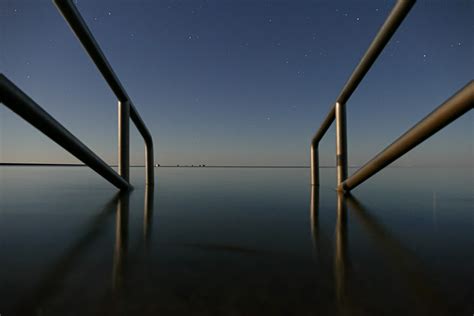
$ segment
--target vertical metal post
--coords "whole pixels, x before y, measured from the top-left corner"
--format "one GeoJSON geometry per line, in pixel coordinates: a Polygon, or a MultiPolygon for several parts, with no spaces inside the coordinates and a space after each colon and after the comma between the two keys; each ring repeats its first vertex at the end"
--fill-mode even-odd
{"type": "Polygon", "coordinates": [[[350,191],[387,166],[449,124],[469,111],[474,107],[474,82],[472,79],[460,90],[409,130],[378,154],[371,160],[358,170],[350,177],[342,183],[338,184],[340,190],[350,191]]]}
{"type": "Polygon", "coordinates": [[[28,96],[13,83],[0,73],[0,95],[1,103],[11,110],[51,139],[104,178],[118,188],[122,190],[127,190],[132,188],[128,182],[123,179],[120,175],[77,138],[33,100],[28,96]]]}
{"type": "Polygon", "coordinates": [[[130,111],[130,105],[129,101],[121,102],[123,101],[118,101],[118,165],[119,173],[123,179],[129,182],[129,162],[130,158],[129,151],[129,133],[130,111]]]}
{"type": "Polygon", "coordinates": [[[315,186],[319,186],[319,159],[318,144],[316,144],[312,143],[310,151],[311,155],[311,185],[315,186]]]}
{"type": "Polygon", "coordinates": [[[337,181],[337,186],[339,191],[343,187],[339,186],[344,182],[347,177],[348,168],[347,163],[347,143],[346,120],[346,108],[344,103],[337,102],[335,106],[336,130],[336,147],[337,181]]]}
{"type": "MultiPolygon", "coordinates": [[[[332,107],[313,139],[313,144],[318,144],[336,117],[336,106],[339,105],[341,111],[339,116],[345,121],[345,105],[351,96],[367,73],[395,32],[409,12],[416,0],[398,0],[396,4],[370,45],[366,52],[355,69],[336,100],[336,105],[332,107]]],[[[346,139],[345,123],[343,124],[338,124],[338,131],[341,137],[338,137],[338,150],[341,148],[342,152],[338,154],[338,190],[341,189],[340,183],[347,177],[347,157],[345,141],[346,139]]],[[[312,178],[315,171],[313,161],[312,162],[312,178]]]]}
{"type": "Polygon", "coordinates": [[[153,186],[154,184],[154,155],[153,144],[151,140],[149,143],[145,142],[145,147],[146,163],[145,167],[146,171],[146,185],[149,186],[153,186]]]}

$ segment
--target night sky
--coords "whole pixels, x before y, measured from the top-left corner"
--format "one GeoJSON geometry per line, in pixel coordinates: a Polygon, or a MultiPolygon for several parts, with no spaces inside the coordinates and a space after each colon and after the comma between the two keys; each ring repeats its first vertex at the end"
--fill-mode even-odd
{"type": "MultiPolygon", "coordinates": [[[[309,142],[396,1],[273,0],[157,1],[111,1],[77,0],[77,6],[152,134],[155,142],[155,160],[159,164],[256,165],[309,165],[309,142]]],[[[467,83],[473,76],[474,0],[427,0],[417,2],[382,54],[347,104],[349,165],[360,165],[369,159],[467,83]]],[[[117,162],[117,103],[114,95],[52,2],[48,0],[0,0],[0,71],[110,164],[117,162]]],[[[76,159],[3,106],[0,106],[0,162],[29,162],[74,163],[76,159]]],[[[473,118],[472,111],[398,161],[397,165],[473,165],[473,118]]],[[[335,134],[333,126],[320,146],[321,165],[335,164],[335,134]]],[[[131,163],[143,164],[143,142],[136,130],[132,128],[131,163]]]]}

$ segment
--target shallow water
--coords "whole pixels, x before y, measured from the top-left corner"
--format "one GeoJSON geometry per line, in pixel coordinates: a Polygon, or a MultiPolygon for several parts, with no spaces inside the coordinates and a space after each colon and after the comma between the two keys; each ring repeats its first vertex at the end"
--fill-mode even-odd
{"type": "Polygon", "coordinates": [[[131,177],[136,190],[120,196],[113,187],[85,167],[0,167],[0,312],[1,316],[18,315],[342,315],[470,315],[474,312],[474,225],[473,170],[460,168],[389,168],[354,190],[352,197],[339,196],[335,190],[335,169],[321,169],[321,187],[317,190],[311,188],[307,169],[156,168],[156,186],[149,190],[144,187],[144,168],[132,168],[131,177]]]}

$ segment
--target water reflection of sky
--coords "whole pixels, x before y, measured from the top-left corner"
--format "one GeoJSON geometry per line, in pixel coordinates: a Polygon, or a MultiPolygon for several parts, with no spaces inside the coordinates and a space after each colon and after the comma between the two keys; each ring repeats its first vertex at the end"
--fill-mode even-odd
{"type": "Polygon", "coordinates": [[[132,168],[132,181],[138,185],[130,195],[120,195],[104,181],[85,168],[67,168],[1,167],[0,172],[0,235],[2,268],[0,272],[0,305],[6,315],[43,313],[47,315],[139,313],[144,314],[282,314],[389,314],[460,314],[472,311],[473,265],[473,224],[472,169],[419,169],[397,168],[387,169],[353,192],[353,196],[339,196],[334,189],[335,170],[323,169],[320,190],[311,190],[308,169],[190,169],[162,168],[157,170],[157,184],[153,191],[144,190],[143,168],[132,168]]]}

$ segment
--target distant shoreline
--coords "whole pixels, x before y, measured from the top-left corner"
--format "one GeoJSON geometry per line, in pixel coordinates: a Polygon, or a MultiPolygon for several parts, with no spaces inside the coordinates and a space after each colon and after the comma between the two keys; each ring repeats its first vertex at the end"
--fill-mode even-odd
{"type": "MultiPolygon", "coordinates": [[[[164,165],[160,166],[155,166],[155,168],[196,168],[200,169],[205,168],[230,168],[253,169],[297,169],[309,169],[311,166],[266,166],[258,165],[250,166],[228,165],[184,165],[164,165]]],[[[2,166],[31,167],[88,167],[84,164],[72,164],[50,163],[0,163],[0,167],[2,166]]],[[[386,168],[451,168],[455,167],[464,168],[472,168],[469,166],[389,166],[386,168]]],[[[131,165],[130,168],[144,168],[144,165],[131,165]]],[[[320,166],[320,168],[331,169],[337,168],[335,166],[320,166]]],[[[349,166],[350,169],[359,168],[362,166],[349,166]]],[[[117,165],[110,165],[110,167],[117,167],[117,165]]]]}
{"type": "Polygon", "coordinates": [[[74,167],[78,167],[87,166],[84,164],[67,164],[49,163],[0,163],[0,166],[61,166],[74,167]]]}
{"type": "MultiPolygon", "coordinates": [[[[155,168],[310,168],[310,166],[249,166],[227,165],[208,165],[204,166],[196,165],[164,165],[160,166],[155,166],[155,168]]],[[[0,166],[26,166],[49,167],[88,167],[84,164],[72,164],[50,163],[0,163],[0,166]]],[[[146,167],[143,165],[132,165],[129,167],[146,167]]],[[[321,168],[333,168],[335,167],[329,166],[321,166],[321,168]]],[[[110,165],[110,167],[117,167],[117,165],[110,165]]]]}

